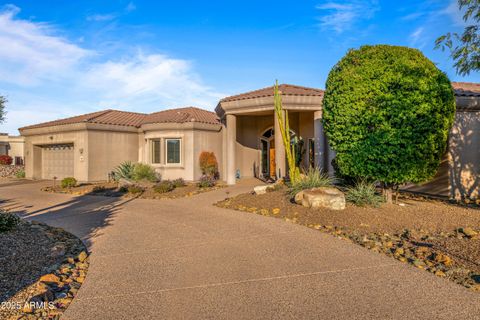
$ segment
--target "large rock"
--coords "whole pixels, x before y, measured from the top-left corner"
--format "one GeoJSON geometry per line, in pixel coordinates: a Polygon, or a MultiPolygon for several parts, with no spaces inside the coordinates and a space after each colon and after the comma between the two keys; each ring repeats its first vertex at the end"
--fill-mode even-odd
{"type": "Polygon", "coordinates": [[[301,196],[301,203],[304,207],[315,208],[327,208],[335,210],[341,210],[345,209],[346,202],[344,194],[339,190],[335,188],[331,187],[322,187],[318,188],[314,188],[309,190],[304,190],[300,196],[295,198],[295,202],[300,201],[301,196]]]}
{"type": "Polygon", "coordinates": [[[267,193],[268,189],[272,188],[272,186],[270,185],[262,185],[254,187],[254,193],[257,195],[259,195],[267,193]]]}

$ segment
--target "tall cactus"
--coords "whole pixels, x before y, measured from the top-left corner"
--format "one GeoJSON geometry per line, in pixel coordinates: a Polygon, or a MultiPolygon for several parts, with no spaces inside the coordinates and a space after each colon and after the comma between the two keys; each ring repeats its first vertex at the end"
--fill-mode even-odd
{"type": "Polygon", "coordinates": [[[291,143],[290,133],[289,122],[288,110],[285,110],[285,117],[283,117],[283,108],[282,103],[281,94],[278,89],[278,81],[276,81],[274,88],[274,107],[280,129],[286,156],[289,168],[289,177],[291,182],[294,183],[298,181],[300,177],[300,171],[296,164],[295,157],[295,152],[294,147],[291,143]]]}

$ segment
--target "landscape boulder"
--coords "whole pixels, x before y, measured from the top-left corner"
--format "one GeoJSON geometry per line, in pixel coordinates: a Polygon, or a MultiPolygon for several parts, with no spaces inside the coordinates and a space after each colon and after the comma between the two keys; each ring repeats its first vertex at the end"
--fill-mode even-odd
{"type": "Polygon", "coordinates": [[[267,193],[268,189],[272,188],[272,186],[270,185],[262,185],[254,187],[254,193],[257,195],[259,195],[267,193]]]}
{"type": "Polygon", "coordinates": [[[312,208],[326,208],[336,210],[341,210],[345,209],[346,202],[344,194],[339,190],[335,188],[331,187],[320,187],[299,192],[295,197],[295,202],[301,204],[305,207],[312,208]]]}

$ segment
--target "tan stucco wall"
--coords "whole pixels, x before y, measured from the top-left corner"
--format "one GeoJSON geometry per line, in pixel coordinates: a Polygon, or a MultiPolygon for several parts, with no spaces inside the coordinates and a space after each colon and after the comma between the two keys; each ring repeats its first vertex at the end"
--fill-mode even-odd
{"type": "Polygon", "coordinates": [[[449,140],[449,152],[451,196],[458,199],[478,198],[480,193],[480,111],[457,111],[454,124],[450,133],[449,140]]]}
{"type": "Polygon", "coordinates": [[[194,130],[194,147],[193,151],[194,171],[194,179],[197,180],[201,177],[202,174],[199,163],[199,158],[200,154],[204,151],[213,152],[217,160],[219,169],[220,177],[219,177],[222,181],[225,178],[222,173],[223,161],[222,142],[223,144],[223,133],[220,131],[208,131],[194,130]]]}
{"type": "Polygon", "coordinates": [[[122,162],[127,161],[138,162],[138,140],[138,134],[134,132],[118,132],[106,131],[88,130],[88,149],[83,151],[83,156],[86,161],[88,161],[88,181],[98,181],[107,180],[109,171],[110,172],[122,162]]]}
{"type": "Polygon", "coordinates": [[[220,178],[223,178],[222,170],[223,164],[223,131],[221,125],[210,125],[188,123],[184,124],[155,124],[143,126],[138,138],[139,144],[139,161],[145,163],[152,165],[161,176],[162,179],[173,179],[182,178],[188,181],[195,181],[199,179],[201,175],[198,159],[202,151],[207,151],[214,152],[219,164],[220,178]],[[181,164],[165,164],[165,143],[163,139],[168,138],[181,138],[181,164]],[[156,164],[152,163],[151,148],[151,139],[162,139],[161,148],[161,164],[156,164]]]}
{"type": "Polygon", "coordinates": [[[260,159],[261,155],[260,146],[260,135],[266,130],[274,125],[273,112],[271,115],[259,116],[237,116],[237,140],[235,153],[236,155],[236,168],[240,170],[240,177],[254,177],[254,172],[260,170],[260,159]]]}
{"type": "Polygon", "coordinates": [[[20,136],[11,136],[3,134],[1,135],[0,136],[0,155],[4,155],[8,154],[10,156],[14,159],[16,158],[14,157],[19,157],[23,158],[24,156],[24,138],[20,136]]]}
{"type": "Polygon", "coordinates": [[[88,152],[88,135],[86,130],[81,130],[77,131],[71,131],[33,135],[25,136],[25,167],[26,177],[30,179],[42,179],[41,165],[42,151],[40,146],[45,145],[72,143],[74,144],[74,177],[79,181],[88,181],[88,163],[87,158],[83,157],[79,152],[80,149],[84,149],[84,152],[88,152]]]}

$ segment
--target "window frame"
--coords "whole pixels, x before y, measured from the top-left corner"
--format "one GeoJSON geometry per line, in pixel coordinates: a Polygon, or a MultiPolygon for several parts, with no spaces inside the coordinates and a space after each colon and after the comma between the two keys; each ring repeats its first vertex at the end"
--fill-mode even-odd
{"type": "Polygon", "coordinates": [[[151,145],[150,148],[151,154],[150,159],[150,163],[156,165],[161,165],[162,163],[162,138],[154,138],[149,140],[151,145]],[[158,158],[158,162],[155,162],[155,143],[158,142],[158,146],[159,150],[158,151],[159,153],[158,158]]]}
{"type": "Polygon", "coordinates": [[[182,153],[183,142],[181,137],[167,137],[169,138],[164,138],[164,145],[165,159],[164,157],[165,162],[164,165],[167,166],[181,166],[183,163],[183,151],[182,153]],[[171,140],[178,140],[179,142],[179,162],[168,162],[168,141],[170,141],[171,140]]]}

